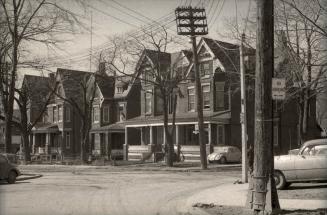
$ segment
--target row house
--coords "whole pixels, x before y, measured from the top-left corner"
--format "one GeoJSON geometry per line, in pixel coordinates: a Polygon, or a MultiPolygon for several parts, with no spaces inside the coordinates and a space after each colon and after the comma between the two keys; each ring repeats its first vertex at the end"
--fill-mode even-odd
{"type": "MultiPolygon", "coordinates": [[[[135,118],[126,121],[125,132],[125,159],[132,160],[137,160],[156,159],[155,152],[161,152],[162,146],[166,143],[163,125],[163,106],[159,91],[156,88],[151,82],[147,82],[151,65],[160,65],[161,72],[176,66],[176,71],[182,72],[187,78],[178,85],[182,96],[177,99],[176,118],[176,133],[174,137],[174,144],[179,147],[186,160],[199,160],[199,147],[197,129],[197,98],[195,97],[194,78],[194,73],[191,52],[184,50],[174,54],[145,50],[139,61],[136,71],[142,78],[141,107],[141,115],[135,118]],[[135,129],[139,129],[139,138],[130,138],[129,133],[135,129]]],[[[241,142],[240,109],[239,74],[239,46],[232,44],[214,40],[207,38],[202,38],[197,47],[199,62],[200,76],[203,95],[203,110],[207,151],[208,153],[214,150],[215,146],[228,144],[240,147],[241,142]]],[[[248,73],[254,72],[254,50],[247,50],[246,63],[248,73]]],[[[248,95],[248,105],[253,107],[253,96],[248,95]]],[[[253,126],[249,120],[249,134],[253,133],[253,126]]],[[[253,111],[248,111],[248,117],[253,119],[253,111]]],[[[170,110],[169,123],[172,124],[172,110],[170,110]]],[[[253,135],[249,135],[249,141],[253,141],[253,135]]]]}
{"type": "MultiPolygon", "coordinates": [[[[100,79],[96,81],[97,89],[95,99],[93,104],[92,125],[90,133],[92,148],[92,154],[96,157],[104,157],[110,159],[122,159],[123,155],[123,147],[125,140],[125,121],[140,115],[140,85],[137,79],[130,76],[114,76],[108,77],[103,70],[102,72],[103,76],[107,76],[106,80],[104,79],[100,79]]],[[[132,137],[133,133],[131,133],[132,137]]]]}
{"type": "Polygon", "coordinates": [[[56,74],[50,74],[50,80],[53,88],[56,83],[55,93],[51,93],[51,91],[48,87],[47,96],[51,95],[51,99],[41,121],[33,128],[31,137],[32,147],[32,154],[38,154],[59,155],[63,158],[68,157],[78,157],[80,154],[80,144],[81,138],[80,134],[81,126],[81,117],[67,100],[73,101],[78,107],[83,107],[83,82],[85,85],[91,76],[91,73],[80,71],[71,70],[58,68],[56,74]]]}

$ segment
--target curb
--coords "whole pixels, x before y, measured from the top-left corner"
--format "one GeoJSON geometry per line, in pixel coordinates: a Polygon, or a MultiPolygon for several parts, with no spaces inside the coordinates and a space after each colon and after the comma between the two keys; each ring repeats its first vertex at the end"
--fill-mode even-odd
{"type": "Polygon", "coordinates": [[[38,174],[21,174],[21,176],[20,176],[15,180],[18,181],[22,181],[26,180],[39,178],[43,176],[44,175],[38,174]]]}

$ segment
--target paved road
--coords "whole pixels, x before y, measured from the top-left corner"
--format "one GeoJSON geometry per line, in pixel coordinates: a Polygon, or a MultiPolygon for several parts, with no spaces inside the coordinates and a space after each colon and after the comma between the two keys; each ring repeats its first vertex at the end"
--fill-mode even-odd
{"type": "Polygon", "coordinates": [[[183,206],[188,198],[204,189],[218,186],[225,183],[230,183],[239,178],[238,175],[232,172],[188,172],[134,171],[112,172],[101,170],[96,170],[86,171],[60,172],[45,172],[43,177],[35,179],[17,182],[15,185],[8,185],[3,182],[0,186],[0,214],[9,215],[41,215],[48,214],[71,215],[91,215],[95,214],[100,215],[160,215],[187,214],[187,208],[183,206]]]}

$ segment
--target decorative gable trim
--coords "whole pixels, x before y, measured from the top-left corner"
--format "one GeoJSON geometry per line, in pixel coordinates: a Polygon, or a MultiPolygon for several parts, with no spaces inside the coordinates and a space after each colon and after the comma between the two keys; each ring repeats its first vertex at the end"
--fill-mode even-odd
{"type": "MultiPolygon", "coordinates": [[[[205,58],[198,61],[200,62],[209,60],[213,60],[213,69],[220,67],[222,71],[226,71],[224,67],[217,57],[213,52],[210,47],[205,41],[202,37],[197,48],[198,55],[203,47],[207,50],[211,57],[205,58]]],[[[194,62],[190,63],[189,68],[188,68],[186,77],[188,77],[189,76],[191,71],[193,67],[193,63],[194,62]]]]}

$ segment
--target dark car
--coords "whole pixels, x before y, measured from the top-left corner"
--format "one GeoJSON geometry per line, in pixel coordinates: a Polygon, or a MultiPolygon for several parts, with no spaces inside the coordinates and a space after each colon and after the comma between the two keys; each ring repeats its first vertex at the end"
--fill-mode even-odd
{"type": "Polygon", "coordinates": [[[16,178],[21,174],[17,167],[16,168],[15,162],[16,160],[15,155],[9,154],[0,154],[0,179],[5,180],[10,184],[12,184],[16,182],[16,178]]]}

